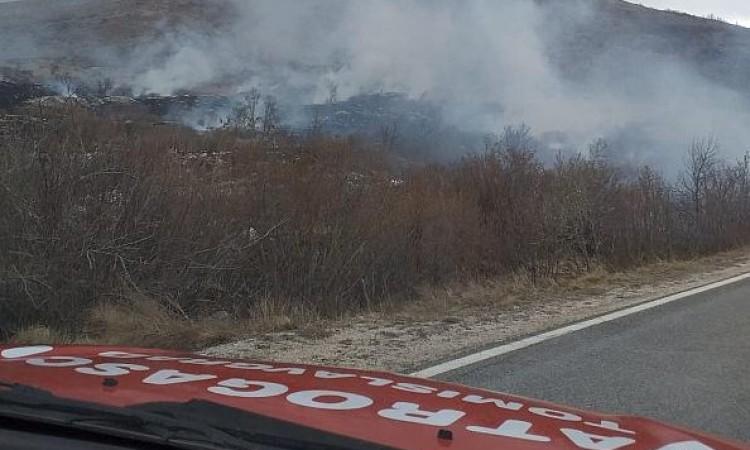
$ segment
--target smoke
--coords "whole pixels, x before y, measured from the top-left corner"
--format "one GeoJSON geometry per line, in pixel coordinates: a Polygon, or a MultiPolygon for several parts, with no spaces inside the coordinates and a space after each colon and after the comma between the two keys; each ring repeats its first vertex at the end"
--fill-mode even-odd
{"type": "Polygon", "coordinates": [[[296,99],[298,103],[325,101],[334,85],[340,98],[380,91],[393,91],[443,102],[450,117],[463,125],[483,129],[494,128],[508,121],[534,120],[546,126],[559,119],[541,105],[566,102],[560,81],[550,66],[538,30],[542,28],[534,2],[522,0],[495,1],[477,0],[461,3],[429,0],[357,2],[335,0],[313,0],[302,3],[292,0],[234,0],[239,16],[236,26],[230,33],[212,37],[187,35],[175,40],[181,43],[168,59],[135,78],[133,84],[137,91],[168,94],[205,85],[234,81],[237,90],[255,87],[283,98],[296,99]]]}
{"type": "Polygon", "coordinates": [[[474,132],[497,132],[507,125],[528,124],[550,149],[571,148],[578,151],[597,138],[609,139],[616,158],[636,163],[653,163],[672,170],[694,138],[712,135],[722,142],[726,155],[739,156],[750,144],[750,112],[746,93],[706,76],[700,60],[683,58],[684,50],[672,55],[649,44],[649,36],[633,41],[633,35],[611,36],[597,2],[589,0],[377,0],[362,2],[343,0],[228,0],[227,11],[234,19],[226,28],[169,30],[158,41],[143,43],[121,61],[122,67],[116,72],[117,82],[131,86],[135,93],[168,95],[186,91],[235,95],[255,88],[289,106],[325,102],[334,92],[339,100],[363,93],[397,92],[441,106],[444,119],[450,124],[474,132]],[[607,43],[577,31],[602,27],[607,43]]]}

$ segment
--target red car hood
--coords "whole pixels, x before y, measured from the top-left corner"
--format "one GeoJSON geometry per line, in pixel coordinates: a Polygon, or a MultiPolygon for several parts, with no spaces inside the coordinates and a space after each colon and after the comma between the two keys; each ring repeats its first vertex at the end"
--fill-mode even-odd
{"type": "Polygon", "coordinates": [[[76,346],[36,346],[32,347],[0,347],[0,382],[25,385],[44,390],[62,398],[118,407],[127,407],[150,403],[180,403],[202,400],[344,436],[400,449],[420,449],[486,450],[495,449],[544,450],[556,449],[615,450],[693,450],[750,449],[744,445],[636,417],[607,416],[529,399],[429,380],[418,379],[387,373],[325,367],[209,358],[165,351],[128,348],[76,346]]]}

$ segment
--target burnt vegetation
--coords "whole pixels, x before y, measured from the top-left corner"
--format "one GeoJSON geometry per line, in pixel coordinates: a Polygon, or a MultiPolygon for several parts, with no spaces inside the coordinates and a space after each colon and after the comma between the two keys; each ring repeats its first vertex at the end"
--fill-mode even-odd
{"type": "MultiPolygon", "coordinates": [[[[419,287],[499,278],[521,272],[536,280],[569,277],[597,269],[617,270],[656,261],[689,258],[745,245],[750,239],[750,157],[734,162],[722,161],[715,139],[696,140],[686,153],[682,176],[670,181],[650,167],[624,168],[609,160],[607,142],[597,141],[585,152],[542,164],[534,151],[534,137],[526,127],[510,128],[488,141],[484,152],[447,164],[403,163],[380,142],[310,133],[296,134],[254,124],[260,115],[274,115],[275,111],[238,111],[235,124],[252,123],[253,134],[234,126],[203,133],[176,126],[102,118],[73,103],[53,108],[31,107],[0,117],[0,329],[4,340],[32,327],[44,327],[68,336],[98,340],[115,321],[125,323],[134,336],[146,333],[131,319],[111,312],[150,308],[186,324],[217,316],[223,321],[246,320],[297,310],[315,317],[335,317],[380,306],[410,303],[419,287]]],[[[147,333],[167,333],[152,325],[147,333]]],[[[172,344],[190,347],[189,339],[172,344]]]]}

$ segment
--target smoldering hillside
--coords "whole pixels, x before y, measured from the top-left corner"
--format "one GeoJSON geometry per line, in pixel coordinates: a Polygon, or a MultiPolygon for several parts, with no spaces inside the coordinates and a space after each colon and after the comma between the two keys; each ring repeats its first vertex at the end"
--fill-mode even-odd
{"type": "MultiPolygon", "coordinates": [[[[475,0],[463,2],[425,0],[356,2],[341,0],[174,0],[155,2],[136,0],[25,0],[0,5],[0,32],[6,45],[0,53],[1,64],[49,80],[62,71],[92,83],[107,77],[133,95],[191,93],[235,95],[254,89],[281,100],[290,122],[302,122],[297,105],[338,103],[356,95],[395,92],[436,107],[445,123],[471,132],[493,133],[507,125],[528,124],[537,136],[541,153],[580,149],[596,138],[608,139],[614,157],[627,162],[652,163],[671,170],[695,137],[714,136],[721,142],[725,155],[738,156],[750,147],[750,93],[746,81],[750,75],[750,30],[688,15],[656,11],[617,0],[475,0]]],[[[466,150],[441,148],[441,152],[460,153],[466,150]]]]}
{"type": "Polygon", "coordinates": [[[613,0],[402,1],[284,0],[17,0],[0,6],[0,342],[79,341],[148,347],[205,348],[231,339],[273,331],[320,330],[320,322],[383,309],[396,312],[418,301],[416,311],[473,303],[464,286],[485,286],[493,308],[511,308],[541,287],[557,290],[567,280],[584,283],[652,263],[689,259],[750,245],[750,154],[733,162],[745,150],[747,30],[712,21],[654,11],[613,0]]]}

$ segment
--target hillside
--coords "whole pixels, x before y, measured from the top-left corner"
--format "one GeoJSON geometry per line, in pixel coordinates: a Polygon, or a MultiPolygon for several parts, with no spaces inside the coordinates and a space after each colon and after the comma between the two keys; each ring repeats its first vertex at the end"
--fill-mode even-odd
{"type": "MultiPolygon", "coordinates": [[[[0,66],[30,70],[40,76],[47,76],[51,67],[58,65],[57,70],[101,71],[103,67],[121,68],[125,61],[132,62],[132,51],[146,43],[183,33],[199,33],[211,36],[224,32],[235,16],[235,3],[231,0],[169,0],[156,2],[147,0],[24,0],[0,4],[0,39],[7,44],[0,52],[0,66]]],[[[643,52],[686,62],[697,68],[701,74],[724,85],[743,91],[748,89],[745,81],[750,75],[750,30],[720,22],[679,13],[659,11],[618,0],[535,0],[544,14],[543,27],[553,33],[545,33],[549,55],[561,71],[570,78],[582,78],[593,70],[633,70],[622,65],[634,54],[643,52]]],[[[144,59],[163,56],[158,54],[137,56],[144,59]]]]}
{"type": "Polygon", "coordinates": [[[0,51],[0,64],[6,68],[32,71],[37,77],[48,77],[51,70],[72,72],[76,74],[101,71],[107,73],[106,68],[120,68],[124,59],[130,59],[132,50],[181,30],[198,29],[208,32],[221,29],[231,15],[231,4],[225,0],[23,0],[18,2],[0,3],[0,40],[7,44],[0,51]]]}
{"type": "Polygon", "coordinates": [[[569,0],[536,0],[545,7],[546,19],[557,30],[549,43],[551,54],[561,69],[570,77],[582,77],[593,68],[607,66],[614,70],[639,71],[645,67],[628,67],[623,63],[636,54],[646,52],[668,59],[686,62],[707,78],[745,93],[750,89],[746,81],[750,75],[750,29],[682,13],[657,10],[619,0],[586,0],[593,20],[583,20],[573,15],[581,11],[571,8],[569,0]]]}
{"type": "MultiPolygon", "coordinates": [[[[741,156],[749,146],[750,132],[750,29],[680,13],[659,11],[620,0],[509,0],[502,2],[410,2],[391,10],[388,2],[352,3],[336,0],[299,3],[292,0],[22,0],[0,4],[0,42],[9,43],[0,50],[0,77],[12,82],[39,83],[49,94],[141,98],[167,120],[204,130],[226,122],[252,91],[258,93],[258,112],[271,103],[285,126],[305,129],[313,126],[333,134],[362,133],[400,147],[421,148],[417,153],[452,159],[483,148],[481,136],[523,123],[530,127],[538,139],[541,158],[550,162],[558,152],[577,152],[603,137],[619,160],[637,165],[645,163],[665,168],[673,167],[693,139],[715,135],[733,159],[741,156]]],[[[0,105],[14,105],[43,90],[35,86],[0,86],[0,105]]]]}

